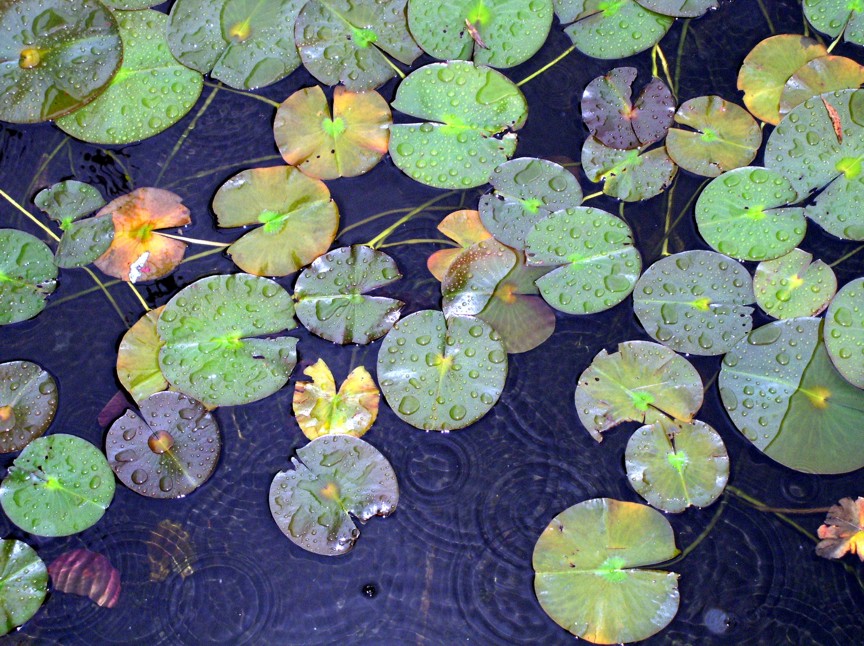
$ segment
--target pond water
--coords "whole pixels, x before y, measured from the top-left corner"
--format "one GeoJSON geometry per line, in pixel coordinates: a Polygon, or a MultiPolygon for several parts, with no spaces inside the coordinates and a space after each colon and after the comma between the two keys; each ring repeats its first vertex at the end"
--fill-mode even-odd
{"type": "MultiPolygon", "coordinates": [[[[426,433],[403,424],[385,404],[367,439],[390,460],[399,478],[400,504],[391,518],[370,520],[352,553],[335,559],[303,552],[280,533],[268,510],[267,493],[273,477],[305,441],[290,412],[294,381],[305,367],[324,357],[340,382],[355,365],[374,369],[380,341],[364,347],[339,347],[297,328],[299,363],[288,386],[265,401],[217,410],[224,450],[215,474],[202,488],[180,501],[147,500],[119,484],[113,504],[95,527],[68,538],[42,539],[27,535],[0,517],[2,536],[27,539],[46,563],[78,546],[106,555],[122,574],[122,594],[115,609],[101,609],[83,597],[55,593],[9,643],[68,644],[570,644],[575,639],[546,616],[533,595],[531,553],[541,531],[556,514],[577,502],[600,496],[640,502],[627,481],[622,461],[629,430],[613,430],[599,446],[579,424],[572,400],[576,380],[597,352],[631,339],[647,339],[628,300],[606,313],[581,317],[559,314],[553,338],[532,352],[511,356],[506,387],[499,403],[478,423],[450,434],[426,433]]],[[[711,507],[669,516],[680,549],[712,527],[696,548],[670,568],[680,574],[681,607],[671,625],[646,644],[857,644],[864,629],[861,565],[850,556],[851,571],[813,554],[814,541],[779,519],[727,494],[711,507]]],[[[193,223],[183,235],[223,242],[236,238],[236,231],[216,230],[210,204],[217,187],[241,169],[280,163],[271,130],[274,108],[254,99],[206,86],[197,106],[180,123],[159,136],[135,145],[103,148],[72,141],[52,125],[1,126],[0,187],[30,209],[35,191],[66,178],[92,183],[109,199],[141,186],[159,186],[177,192],[192,211],[193,223]]],[[[61,405],[50,432],[73,433],[101,446],[105,435],[96,417],[119,388],[115,373],[116,349],[122,335],[143,311],[126,285],[111,284],[109,301],[82,270],[64,270],[45,311],[30,321],[0,328],[0,361],[26,359],[41,364],[57,378],[61,405]]],[[[741,103],[735,84],[739,63],[755,44],[772,33],[802,33],[801,3],[790,0],[735,0],[687,26],[679,20],[661,44],[679,81],[680,101],[711,92],[741,103]]],[[[800,475],[765,458],[732,426],[712,384],[699,417],[719,430],[731,456],[730,484],[775,507],[824,507],[863,493],[861,473],[824,477],[800,475]]],[[[516,155],[578,160],[585,132],[579,117],[579,99],[587,82],[617,65],[574,54],[523,87],[531,110],[516,155]]],[[[681,172],[672,192],[623,208],[647,267],[661,255],[667,209],[675,223],[668,242],[670,252],[707,247],[696,232],[689,200],[704,180],[681,172]]],[[[341,211],[343,228],[380,212],[412,208],[444,192],[418,185],[386,160],[365,176],[328,182],[341,211]]],[[[405,276],[388,291],[408,304],[402,314],[440,306],[439,285],[424,267],[432,244],[388,247],[405,276]]],[[[163,304],[180,288],[206,275],[236,271],[229,259],[218,252],[183,264],[169,278],[139,288],[151,307],[163,304]]],[[[449,210],[476,205],[482,188],[451,195],[398,229],[388,241],[438,237],[435,225],[449,210]]],[[[831,264],[859,245],[841,243],[811,224],[802,247],[831,264]]],[[[546,45],[532,60],[506,73],[519,81],[571,45],[556,23],[546,45]]],[[[396,212],[350,230],[335,245],[367,242],[400,216],[396,212]]],[[[277,102],[315,81],[302,70],[259,93],[277,102]]],[[[863,252],[834,267],[841,285],[864,273],[863,252]]],[[[2,202],[0,225],[41,234],[29,221],[2,202]]],[[[706,383],[714,381],[720,359],[694,359],[706,383]]],[[[824,514],[793,517],[805,531],[814,534],[824,514]]],[[[650,76],[649,53],[625,61],[650,76]]],[[[863,60],[863,49],[843,44],[835,52],[863,60]]],[[[618,203],[602,196],[593,205],[618,213],[618,203]]],[[[390,101],[396,88],[392,81],[380,91],[390,101]]],[[[581,175],[586,194],[597,190],[581,175]]],[[[293,276],[279,281],[291,290],[293,276]]]]}

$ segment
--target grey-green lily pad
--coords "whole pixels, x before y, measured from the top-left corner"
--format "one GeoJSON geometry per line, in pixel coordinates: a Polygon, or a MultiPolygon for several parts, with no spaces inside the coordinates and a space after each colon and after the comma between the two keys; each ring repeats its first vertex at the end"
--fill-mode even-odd
{"type": "Polygon", "coordinates": [[[726,353],[752,329],[752,307],[747,306],[755,300],[750,274],[744,266],[729,257],[710,251],[694,250],[663,257],[646,270],[636,285],[634,292],[634,310],[638,319],[651,337],[678,352],[700,355],[714,355],[726,353]]]}
{"type": "Polygon", "coordinates": [[[181,498],[198,488],[209,478],[215,469],[221,450],[221,439],[216,421],[202,404],[180,393],[167,391],[156,393],[140,403],[140,414],[130,410],[112,424],[106,435],[106,455],[112,469],[122,483],[143,496],[164,499],[181,498]]]}
{"type": "Polygon", "coordinates": [[[824,340],[827,351],[834,365],[847,381],[864,390],[864,278],[858,278],[843,286],[831,302],[825,317],[824,340]]]}
{"type": "Polygon", "coordinates": [[[32,235],[15,229],[0,229],[0,325],[15,323],[29,319],[40,313],[45,306],[45,298],[56,289],[57,267],[54,262],[54,256],[49,247],[32,235]]]}
{"type": "Polygon", "coordinates": [[[516,85],[502,74],[490,68],[463,61],[430,64],[413,72],[399,85],[392,107],[406,114],[427,121],[423,123],[391,125],[389,152],[396,166],[415,180],[439,188],[469,188],[486,183],[496,167],[511,157],[516,149],[516,131],[526,122],[528,106],[524,96],[516,85]]]}
{"type": "Polygon", "coordinates": [[[711,504],[719,497],[726,485],[729,475],[729,458],[721,437],[712,427],[698,420],[686,423],[659,422],[639,428],[628,441],[625,453],[625,465],[629,481],[633,488],[654,507],[670,513],[680,513],[690,506],[705,507],[711,504]]]}
{"type": "Polygon", "coordinates": [[[73,3],[66,0],[1,0],[0,5],[0,83],[0,120],[18,123],[28,123],[55,119],[75,110],[95,99],[106,87],[117,72],[122,58],[121,41],[117,23],[111,11],[96,0],[79,0],[73,3]]]}
{"type": "Polygon", "coordinates": [[[696,221],[699,232],[709,245],[716,251],[741,260],[757,261],[774,259],[789,253],[802,241],[806,232],[804,209],[799,207],[782,207],[797,201],[797,194],[789,181],[784,176],[761,167],[744,167],[727,172],[711,181],[698,198],[695,209],[696,221]]]}
{"type": "Polygon", "coordinates": [[[679,606],[678,573],[646,569],[642,567],[666,561],[678,554],[671,525],[661,513],[645,505],[606,498],[596,498],[576,504],[555,517],[545,529],[536,543],[533,554],[534,588],[541,607],[558,624],[576,636],[596,644],[617,644],[645,639],[661,630],[673,620],[679,606]]]}
{"type": "Polygon", "coordinates": [[[51,219],[57,221],[64,232],[55,255],[55,261],[58,266],[64,268],[81,267],[94,261],[107,251],[113,240],[115,231],[112,217],[83,218],[104,206],[105,202],[98,190],[91,185],[73,180],[67,180],[40,191],[34,199],[35,204],[50,215],[51,219]]]}
{"type": "Polygon", "coordinates": [[[789,468],[808,473],[831,474],[851,472],[864,466],[864,445],[861,422],[864,411],[864,391],[846,381],[831,362],[820,334],[821,320],[816,318],[796,318],[772,322],[753,331],[736,345],[724,358],[719,380],[721,399],[735,426],[764,454],[789,468]]]}
{"type": "Polygon", "coordinates": [[[486,323],[474,317],[454,317],[447,320],[441,311],[422,310],[400,320],[384,339],[378,354],[377,373],[381,389],[389,405],[399,417],[413,426],[427,430],[449,431],[467,426],[484,416],[496,402],[502,393],[507,373],[507,354],[501,337],[486,323]]]}
{"type": "Polygon", "coordinates": [[[103,207],[106,203],[98,189],[86,183],[74,180],[66,180],[41,190],[34,198],[34,202],[39,208],[47,213],[51,219],[59,223],[64,232],[71,223],[88,215],[103,207]]]}
{"type": "Polygon", "coordinates": [[[325,435],[298,449],[296,458],[292,458],[294,469],[279,472],[273,479],[269,494],[270,511],[280,530],[293,542],[307,551],[326,556],[342,555],[352,549],[360,534],[350,515],[364,523],[376,515],[386,517],[396,509],[399,495],[396,475],[387,459],[374,447],[361,439],[348,435],[325,435]]]}
{"type": "Polygon", "coordinates": [[[442,309],[446,317],[457,316],[476,316],[483,310],[492,298],[499,283],[507,276],[517,263],[516,252],[492,238],[476,243],[461,253],[452,263],[442,281],[442,309]]]}
{"type": "Polygon", "coordinates": [[[553,9],[552,0],[446,0],[409,0],[407,10],[409,28],[413,36],[422,49],[433,57],[444,60],[461,59],[466,60],[473,59],[476,63],[498,68],[509,68],[526,61],[537,52],[546,40],[552,23],[553,9]]]}
{"type": "Polygon", "coordinates": [[[572,314],[588,314],[603,311],[618,304],[631,293],[641,270],[641,257],[635,247],[631,230],[623,220],[602,210],[589,207],[576,207],[558,211],[536,224],[526,240],[526,254],[529,265],[557,267],[536,281],[542,296],[554,309],[572,314]]]}
{"type": "Polygon", "coordinates": [[[386,254],[364,245],[354,245],[333,250],[318,258],[299,275],[295,285],[294,296],[297,317],[304,326],[318,336],[338,344],[366,344],[386,334],[399,317],[404,302],[383,296],[368,295],[373,291],[386,286],[402,277],[394,260],[386,254]]]}
{"type": "Polygon", "coordinates": [[[583,170],[592,182],[603,182],[603,193],[626,202],[643,201],[659,195],[673,180],[678,169],[663,146],[647,151],[637,148],[626,150],[622,150],[606,146],[594,137],[588,137],[583,145],[581,158],[583,170]]]}
{"type": "Polygon", "coordinates": [[[245,404],[268,396],[284,386],[296,362],[296,338],[272,335],[295,327],[293,303],[288,293],[273,280],[244,274],[210,276],[197,281],[179,291],[166,305],[158,321],[157,330],[164,344],[160,351],[159,364],[164,376],[173,387],[210,407],[245,404]]]}
{"type": "Polygon", "coordinates": [[[855,60],[840,56],[824,55],[809,61],[798,69],[785,83],[780,100],[780,114],[785,115],[805,100],[824,93],[847,89],[858,89],[864,82],[864,67],[855,60]]]}
{"type": "Polygon", "coordinates": [[[40,608],[46,596],[48,583],[48,572],[44,563],[30,546],[21,541],[12,539],[1,539],[0,544],[0,614],[3,618],[0,622],[0,635],[4,635],[28,621],[40,608]]]}
{"type": "Polygon", "coordinates": [[[858,0],[804,0],[803,5],[805,17],[815,29],[834,38],[842,33],[845,40],[864,46],[864,6],[858,0]]]}
{"type": "Polygon", "coordinates": [[[10,468],[0,487],[0,504],[10,520],[23,530],[35,535],[50,537],[65,536],[83,531],[98,522],[113,499],[115,487],[113,474],[102,452],[84,439],[67,434],[56,434],[34,439],[21,453],[10,468]]]}
{"type": "Polygon", "coordinates": [[[579,378],[575,394],[575,404],[580,421],[595,440],[602,441],[602,433],[625,421],[634,421],[650,425],[669,419],[684,423],[690,422],[702,404],[704,394],[702,381],[696,369],[685,359],[664,346],[647,341],[627,341],[619,344],[617,352],[610,354],[602,349],[579,378]]]}
{"type": "Polygon", "coordinates": [[[719,0],[637,0],[638,3],[646,8],[658,13],[669,16],[683,18],[693,18],[701,16],[710,10],[716,9],[719,4],[719,0]]]}
{"type": "Polygon", "coordinates": [[[103,4],[113,9],[122,10],[138,10],[150,8],[161,3],[159,0],[102,0],[103,4]]]}
{"type": "Polygon", "coordinates": [[[837,279],[831,267],[820,260],[814,262],[811,254],[796,248],[789,253],[774,260],[760,262],[756,269],[753,282],[756,301],[760,308],[773,318],[782,319],[817,315],[827,308],[837,289],[837,279]]]}
{"type": "Polygon", "coordinates": [[[137,403],[141,403],[154,393],[160,392],[168,388],[168,382],[162,373],[159,363],[159,353],[164,344],[157,331],[157,324],[164,306],[149,311],[136,322],[124,335],[119,345],[116,366],[118,380],[137,403]]]}
{"type": "Polygon", "coordinates": [[[201,74],[184,66],[173,57],[166,41],[167,15],[150,9],[140,11],[116,12],[123,44],[123,62],[119,70],[103,93],[91,103],[57,120],[56,125],[67,134],[86,142],[104,144],[124,144],[138,141],[160,133],[178,121],[190,111],[200,95],[203,85],[201,74]]]}
{"type": "Polygon", "coordinates": [[[27,361],[13,361],[0,364],[0,453],[7,453],[21,450],[30,442],[41,435],[47,430],[54,418],[57,409],[58,399],[56,383],[49,373],[37,364],[27,361]]]}

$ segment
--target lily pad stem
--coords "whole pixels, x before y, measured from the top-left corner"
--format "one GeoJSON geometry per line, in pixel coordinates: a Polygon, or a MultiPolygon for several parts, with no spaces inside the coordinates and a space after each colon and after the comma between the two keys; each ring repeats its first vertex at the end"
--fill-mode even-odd
{"type": "Polygon", "coordinates": [[[590,199],[604,195],[604,191],[600,191],[593,193],[583,197],[582,202],[583,203],[590,199]]]}
{"type": "Polygon", "coordinates": [[[440,239],[423,239],[417,238],[385,244],[381,244],[376,248],[380,249],[389,248],[403,245],[422,244],[439,244],[454,247],[459,247],[459,245],[448,240],[440,239]]]}
{"type": "Polygon", "coordinates": [[[838,265],[857,254],[863,250],[864,250],[864,245],[859,245],[859,246],[841,257],[828,266],[832,268],[838,265]]]}
{"type": "Polygon", "coordinates": [[[383,56],[384,59],[388,64],[396,73],[401,79],[405,79],[405,75],[403,71],[396,66],[387,56],[383,56]]]}
{"type": "MultiPolygon", "coordinates": [[[[359,227],[381,218],[398,213],[403,213],[411,210],[412,207],[391,209],[377,213],[362,220],[353,223],[345,227],[337,234],[337,238],[341,237],[346,233],[351,230],[359,227]]],[[[460,207],[446,206],[441,206],[437,207],[430,207],[426,210],[433,211],[453,211],[458,209],[460,207]]]]}
{"type": "Polygon", "coordinates": [[[137,298],[137,299],[144,309],[145,313],[151,310],[150,306],[137,289],[132,282],[127,283],[129,287],[133,293],[137,298]]]}
{"type": "Polygon", "coordinates": [[[410,211],[404,216],[398,220],[365,244],[374,249],[384,242],[397,228],[437,202],[450,196],[456,193],[456,191],[448,191],[448,192],[431,199],[410,211]]]}
{"type": "Polygon", "coordinates": [[[186,243],[207,246],[223,248],[229,247],[231,243],[221,243],[200,239],[164,233],[160,231],[159,235],[186,243]]]}
{"type": "Polygon", "coordinates": [[[547,64],[517,83],[516,82],[517,87],[521,87],[524,84],[532,80],[549,69],[562,60],[572,52],[575,50],[576,46],[572,45],[560,55],[547,64]]]}
{"type": "MultiPolygon", "coordinates": [[[[83,268],[86,272],[101,290],[116,312],[122,321],[126,324],[126,320],[123,312],[120,308],[116,301],[110,293],[107,288],[90,268],[85,266],[83,268]]],[[[127,323],[126,327],[129,327],[127,323]]]]}
{"type": "Polygon", "coordinates": [[[851,10],[840,32],[837,36],[827,48],[826,53],[829,55],[836,46],[843,38],[846,30],[853,15],[854,15],[851,10]]]}
{"type": "Polygon", "coordinates": [[[49,228],[38,219],[30,213],[4,191],[0,188],[0,195],[10,203],[14,207],[22,213],[44,231],[55,241],[59,242],[60,238],[49,228]]]}
{"type": "Polygon", "coordinates": [[[659,58],[666,80],[670,87],[674,88],[675,84],[669,68],[668,62],[659,44],[655,44],[652,49],[652,75],[659,78],[657,63],[658,58],[659,58]]]}
{"type": "Polygon", "coordinates": [[[669,566],[681,561],[697,548],[700,543],[711,533],[724,512],[725,508],[728,503],[728,498],[722,498],[714,515],[705,528],[678,556],[664,564],[664,566],[669,566]]]}
{"type": "Polygon", "coordinates": [[[253,98],[277,108],[281,105],[280,103],[253,93],[236,90],[228,87],[221,84],[204,81],[204,85],[236,94],[253,98]]]}
{"type": "Polygon", "coordinates": [[[809,508],[779,508],[771,507],[747,494],[734,486],[730,486],[726,488],[732,495],[743,500],[753,507],[759,510],[767,513],[782,514],[825,514],[829,512],[829,507],[809,508]]]}

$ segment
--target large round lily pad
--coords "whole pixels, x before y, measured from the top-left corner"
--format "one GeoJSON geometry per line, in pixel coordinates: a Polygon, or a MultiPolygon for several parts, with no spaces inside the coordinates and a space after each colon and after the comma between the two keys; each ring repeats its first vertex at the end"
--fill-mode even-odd
{"type": "Polygon", "coordinates": [[[45,298],[56,289],[57,268],[50,248],[34,236],[16,229],[0,229],[0,325],[14,323],[26,320],[35,316],[45,307],[45,298]]]}
{"type": "Polygon", "coordinates": [[[159,365],[165,377],[173,387],[211,407],[244,404],[266,397],[283,387],[296,363],[296,338],[272,335],[295,327],[293,302],[287,292],[272,280],[244,274],[211,276],[197,281],[181,290],[167,303],[158,321],[157,330],[164,343],[159,356],[159,365]]]}
{"type": "Polygon", "coordinates": [[[106,435],[106,454],[112,469],[122,483],[139,494],[154,498],[180,498],[190,493],[206,482],[215,469],[221,450],[221,440],[217,423],[211,414],[198,402],[178,392],[158,392],[140,403],[140,414],[130,410],[112,424],[106,435]]]}
{"type": "Polygon", "coordinates": [[[80,267],[89,264],[107,251],[114,237],[114,223],[111,217],[85,217],[104,206],[105,202],[96,187],[71,179],[51,186],[39,192],[34,199],[34,203],[60,225],[64,233],[59,243],[55,256],[55,263],[62,268],[80,267]]]}
{"type": "Polygon", "coordinates": [[[328,435],[314,440],[297,450],[297,458],[291,458],[295,469],[278,472],[270,486],[269,501],[271,514],[282,532],[296,544],[307,551],[326,556],[335,556],[347,553],[354,545],[360,534],[349,513],[364,523],[374,516],[387,516],[394,511],[398,503],[398,485],[395,473],[386,458],[374,447],[362,440],[349,435],[328,435]]]}
{"type": "Polygon", "coordinates": [[[760,262],[756,269],[753,282],[757,304],[769,315],[778,319],[812,316],[819,314],[827,307],[837,290],[837,279],[831,267],[819,259],[814,262],[811,254],[796,248],[789,253],[775,260],[760,262]]]}
{"type": "Polygon", "coordinates": [[[0,635],[5,635],[31,618],[41,606],[47,593],[48,573],[45,564],[31,547],[22,541],[11,539],[1,539],[0,544],[0,616],[0,635]]]}
{"type": "Polygon", "coordinates": [[[675,616],[679,603],[677,573],[641,568],[668,560],[678,554],[671,525],[661,513],[645,505],[606,498],[596,498],[576,504],[555,517],[545,529],[536,543],[533,554],[534,588],[541,606],[554,621],[578,637],[596,644],[617,644],[645,639],[663,629],[675,616]]]}
{"type": "Polygon", "coordinates": [[[803,7],[805,16],[812,26],[819,31],[835,38],[843,33],[845,40],[864,46],[864,6],[856,0],[804,0],[803,7]]]}
{"type": "Polygon", "coordinates": [[[859,278],[846,284],[835,296],[828,309],[825,319],[824,338],[827,351],[838,371],[851,383],[859,388],[864,389],[864,278],[859,278]]]}
{"type": "Polygon", "coordinates": [[[157,323],[164,306],[146,312],[124,335],[118,350],[116,368],[119,381],[137,403],[141,403],[151,395],[164,390],[169,386],[160,368],[158,358],[163,343],[157,332],[157,323]]]}
{"type": "Polygon", "coordinates": [[[396,282],[402,276],[394,260],[386,254],[363,245],[337,248],[318,258],[297,277],[294,294],[297,317],[304,326],[318,336],[339,344],[366,344],[386,334],[399,317],[404,302],[383,296],[371,296],[367,293],[396,282]]]}
{"type": "Polygon", "coordinates": [[[716,9],[719,4],[719,0],[637,0],[638,3],[646,8],[661,14],[674,17],[689,18],[693,18],[701,16],[711,9],[716,9]]]}
{"type": "Polygon", "coordinates": [[[378,354],[377,372],[381,389],[389,405],[400,418],[417,428],[445,431],[462,428],[478,420],[489,411],[501,395],[507,373],[507,354],[501,338],[488,324],[474,317],[456,317],[446,320],[442,311],[422,310],[399,321],[384,339],[378,354]]]}
{"type": "Polygon", "coordinates": [[[58,399],[56,383],[49,373],[35,363],[24,361],[0,363],[0,453],[7,453],[21,450],[32,440],[42,435],[48,429],[57,411],[58,399]]]}
{"type": "Polygon", "coordinates": [[[784,115],[799,105],[805,100],[824,93],[848,89],[858,89],[864,82],[864,67],[856,61],[847,57],[826,55],[814,59],[801,66],[787,81],[783,89],[780,101],[780,114],[784,115]]]}
{"type": "Polygon", "coordinates": [[[642,201],[658,195],[670,185],[677,171],[677,167],[663,146],[646,151],[638,149],[622,150],[606,146],[593,137],[588,137],[583,146],[581,156],[583,170],[592,182],[603,182],[603,193],[626,202],[642,201]]]}
{"type": "Polygon", "coordinates": [[[100,450],[85,440],[71,435],[55,434],[33,440],[21,453],[10,468],[8,474],[0,486],[0,503],[9,519],[23,530],[35,535],[51,537],[70,535],[85,530],[98,522],[113,499],[115,487],[113,473],[100,450]]]}

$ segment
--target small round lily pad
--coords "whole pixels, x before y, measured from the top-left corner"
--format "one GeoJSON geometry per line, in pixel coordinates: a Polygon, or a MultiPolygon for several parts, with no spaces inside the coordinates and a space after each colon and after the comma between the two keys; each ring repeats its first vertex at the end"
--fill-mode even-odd
{"type": "Polygon", "coordinates": [[[780,114],[785,115],[804,101],[810,98],[824,93],[848,89],[858,89],[864,82],[864,67],[856,61],[846,57],[825,55],[814,59],[801,66],[787,81],[783,89],[780,101],[780,114]]]}
{"type": "Polygon", "coordinates": [[[760,262],[756,269],[753,283],[757,304],[769,315],[778,319],[812,316],[817,315],[827,308],[837,289],[837,279],[831,267],[820,260],[814,262],[811,254],[796,248],[789,253],[775,260],[760,262]]]}
{"type": "Polygon", "coordinates": [[[54,260],[59,267],[68,268],[84,266],[94,261],[108,249],[114,237],[114,225],[111,217],[85,218],[90,214],[104,206],[105,202],[98,190],[89,184],[73,180],[67,180],[42,190],[34,198],[35,204],[59,224],[64,233],[58,245],[54,260]]]}
{"type": "Polygon", "coordinates": [[[272,482],[269,494],[270,511],[281,531],[296,544],[307,551],[326,556],[335,556],[347,553],[354,545],[360,534],[350,515],[364,523],[374,516],[389,516],[397,507],[399,494],[396,476],[390,464],[378,450],[364,441],[349,435],[328,435],[318,438],[297,450],[297,458],[292,458],[294,469],[278,472],[272,482]]]}
{"type": "Polygon", "coordinates": [[[864,46],[864,6],[856,0],[804,0],[803,5],[805,17],[815,29],[834,38],[843,33],[845,40],[864,46]]]}
{"type": "Polygon", "coordinates": [[[70,535],[85,530],[99,521],[113,498],[115,487],[113,473],[100,450],[85,440],[71,435],[55,434],[34,439],[21,453],[10,468],[8,474],[0,486],[0,503],[9,519],[23,530],[35,535],[51,537],[70,535]]]}
{"type": "Polygon", "coordinates": [[[844,285],[832,300],[825,317],[824,339],[826,348],[831,359],[837,369],[851,384],[864,389],[864,278],[858,278],[844,285]]]}
{"type": "Polygon", "coordinates": [[[34,204],[44,211],[65,230],[70,223],[80,219],[96,211],[106,204],[99,190],[86,183],[74,180],[67,180],[52,185],[40,191],[34,198],[34,204]]]}
{"type": "Polygon", "coordinates": [[[581,157],[583,170],[592,182],[603,182],[603,193],[626,202],[643,201],[658,195],[671,184],[677,171],[677,167],[663,146],[646,151],[638,149],[622,150],[606,146],[593,137],[588,137],[583,145],[581,157]]]}
{"type": "Polygon", "coordinates": [[[118,350],[116,368],[119,381],[139,405],[151,395],[167,389],[168,383],[161,371],[158,360],[160,350],[163,343],[157,332],[157,323],[164,306],[146,312],[124,335],[118,350]]]}
{"type": "Polygon", "coordinates": [[[57,267],[54,262],[54,257],[49,247],[32,235],[16,229],[0,229],[0,325],[15,323],[29,319],[37,315],[45,306],[45,298],[56,289],[57,267]]]}
{"type": "Polygon", "coordinates": [[[0,616],[0,635],[4,635],[27,622],[41,607],[47,593],[48,581],[48,573],[45,564],[31,547],[22,541],[11,539],[1,539],[0,544],[0,616]]]}
{"type": "Polygon", "coordinates": [[[44,433],[52,422],[57,409],[58,399],[56,383],[49,373],[35,363],[24,361],[0,363],[0,453],[8,453],[21,450],[30,442],[44,433]]]}

